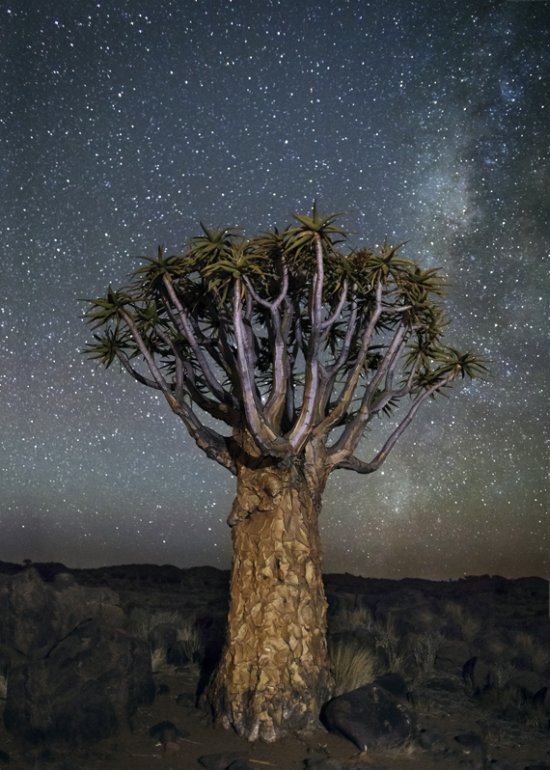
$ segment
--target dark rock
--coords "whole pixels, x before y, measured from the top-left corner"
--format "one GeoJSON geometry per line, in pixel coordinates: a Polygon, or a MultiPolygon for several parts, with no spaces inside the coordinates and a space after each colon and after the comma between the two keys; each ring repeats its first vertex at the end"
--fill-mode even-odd
{"type": "MultiPolygon", "coordinates": [[[[533,672],[526,671],[509,679],[505,686],[515,689],[518,693],[518,697],[526,701],[532,701],[537,694],[544,690],[545,686],[545,680],[533,672]]],[[[544,696],[539,695],[539,701],[541,697],[544,704],[544,696]]]]}
{"type": "MultiPolygon", "coordinates": [[[[48,748],[44,748],[37,753],[36,759],[36,763],[40,766],[44,764],[53,764],[57,762],[57,756],[52,750],[48,748]]],[[[60,761],[61,765],[63,762],[61,759],[60,761]]]]}
{"type": "Polygon", "coordinates": [[[183,666],[189,663],[193,662],[193,657],[189,656],[187,648],[183,643],[176,641],[167,648],[166,655],[166,661],[169,665],[176,666],[183,666]]]}
{"type": "Polygon", "coordinates": [[[533,694],[533,705],[540,708],[550,710],[550,687],[545,686],[533,694]]]}
{"type": "Polygon", "coordinates": [[[435,659],[435,668],[439,671],[455,674],[459,674],[463,668],[464,661],[471,659],[472,655],[471,648],[466,642],[458,640],[451,641],[447,639],[443,641],[438,650],[435,659]]]}
{"type": "Polygon", "coordinates": [[[434,752],[441,753],[448,751],[449,743],[446,737],[440,733],[434,730],[421,730],[417,736],[416,742],[420,748],[434,752]]]}
{"type": "Polygon", "coordinates": [[[187,737],[189,733],[179,728],[170,721],[166,720],[152,726],[149,730],[149,736],[162,744],[166,744],[170,742],[176,742],[179,737],[187,737]]]}
{"type": "Polygon", "coordinates": [[[482,737],[476,733],[472,732],[469,732],[455,736],[455,739],[459,744],[467,749],[479,748],[484,746],[482,737]]]}
{"type": "Polygon", "coordinates": [[[148,635],[148,640],[150,645],[153,650],[162,649],[166,651],[177,641],[177,630],[174,624],[168,623],[160,623],[152,629],[148,635]]]}
{"type": "Polygon", "coordinates": [[[534,765],[529,765],[524,768],[524,770],[550,770],[550,764],[549,764],[545,762],[541,762],[543,763],[532,764],[534,765]]]}
{"type": "Polygon", "coordinates": [[[9,753],[0,750],[0,766],[6,765],[10,763],[10,757],[9,753]]]}
{"type": "Polygon", "coordinates": [[[237,759],[228,765],[225,770],[256,770],[256,766],[252,765],[245,759],[237,759]]]}
{"type": "Polygon", "coordinates": [[[478,660],[477,656],[472,656],[463,664],[462,669],[462,676],[464,683],[468,686],[473,690],[475,686],[474,683],[474,674],[476,665],[478,660]]]}
{"type": "Polygon", "coordinates": [[[74,762],[76,761],[72,759],[64,759],[52,765],[52,770],[87,770],[81,763],[74,762]]]}
{"type": "Polygon", "coordinates": [[[243,760],[246,761],[246,757],[242,753],[232,752],[225,753],[219,753],[200,756],[198,762],[208,770],[226,770],[234,762],[243,760]]]}
{"type": "Polygon", "coordinates": [[[193,694],[189,693],[180,693],[176,698],[176,704],[184,708],[196,708],[196,698],[193,694]]]}
{"type": "Polygon", "coordinates": [[[341,762],[335,759],[327,758],[323,758],[319,759],[306,759],[303,767],[307,770],[344,770],[344,767],[341,762]]]}
{"type": "Polygon", "coordinates": [[[0,595],[0,615],[2,619],[2,643],[23,655],[33,652],[40,655],[41,651],[46,652],[56,636],[54,629],[54,599],[51,587],[45,588],[38,572],[34,569],[27,569],[13,577],[3,585],[0,595]]]}
{"type": "Polygon", "coordinates": [[[378,746],[386,747],[400,745],[413,735],[414,723],[412,715],[397,698],[379,685],[369,684],[335,698],[328,702],[323,709],[322,718],[328,729],[349,739],[362,751],[378,746]]]}
{"type": "Polygon", "coordinates": [[[487,754],[484,742],[481,736],[473,732],[468,732],[455,736],[454,740],[458,743],[463,754],[467,756],[470,763],[480,770],[484,769],[486,765],[487,754]]]}
{"type": "Polygon", "coordinates": [[[82,623],[39,658],[33,656],[14,665],[9,672],[4,720],[6,728],[15,735],[32,744],[48,741],[63,741],[71,743],[85,743],[101,739],[113,734],[119,726],[127,726],[129,717],[134,713],[140,703],[151,702],[154,696],[154,683],[152,678],[150,652],[146,643],[131,637],[119,630],[99,625],[94,620],[82,623]]]}
{"type": "Polygon", "coordinates": [[[405,700],[407,699],[408,691],[408,687],[404,679],[400,674],[391,672],[378,677],[374,680],[373,684],[378,685],[396,697],[405,700]]]}
{"type": "Polygon", "coordinates": [[[462,689],[459,680],[453,679],[449,677],[436,677],[428,680],[423,683],[423,687],[430,690],[446,692],[456,692],[462,689]]]}
{"type": "Polygon", "coordinates": [[[35,568],[29,568],[11,578],[0,587],[0,616],[3,622],[0,643],[22,655],[35,659],[43,658],[55,644],[65,637],[77,626],[85,620],[94,619],[100,623],[115,627],[123,627],[124,613],[120,606],[118,594],[108,589],[90,589],[76,585],[74,581],[64,579],[59,574],[53,583],[45,582],[35,568]]]}
{"type": "Polygon", "coordinates": [[[484,692],[493,688],[495,684],[495,677],[491,667],[488,662],[478,656],[474,656],[463,665],[462,672],[463,680],[470,691],[475,695],[479,695],[484,692]]]}
{"type": "Polygon", "coordinates": [[[533,661],[530,655],[525,654],[521,654],[515,656],[511,658],[510,662],[513,667],[519,671],[533,671],[533,661]]]}

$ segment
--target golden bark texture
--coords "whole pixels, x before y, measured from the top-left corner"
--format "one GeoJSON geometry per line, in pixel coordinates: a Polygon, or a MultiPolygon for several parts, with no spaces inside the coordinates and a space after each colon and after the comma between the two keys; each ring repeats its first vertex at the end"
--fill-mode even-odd
{"type": "Polygon", "coordinates": [[[241,467],[238,474],[237,494],[229,522],[233,527],[233,557],[230,604],[226,643],[220,664],[210,688],[209,699],[216,722],[250,740],[274,741],[288,734],[302,731],[317,725],[320,708],[330,695],[331,681],[326,641],[326,601],[322,579],[318,519],[322,490],[326,481],[322,469],[290,467],[264,464],[262,468],[241,467]]]}

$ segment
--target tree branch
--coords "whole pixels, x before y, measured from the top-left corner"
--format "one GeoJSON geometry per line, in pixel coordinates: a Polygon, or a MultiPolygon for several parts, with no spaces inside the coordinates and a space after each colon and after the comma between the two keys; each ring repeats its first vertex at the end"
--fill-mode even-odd
{"type": "Polygon", "coordinates": [[[381,449],[370,462],[361,461],[345,448],[327,450],[327,458],[333,470],[338,469],[347,469],[354,470],[359,473],[370,473],[375,471],[379,468],[413,419],[422,404],[431,396],[447,384],[454,377],[448,376],[436,383],[430,388],[420,393],[405,416],[388,438],[381,449]]]}
{"type": "MultiPolygon", "coordinates": [[[[382,361],[371,381],[364,391],[359,408],[356,415],[343,431],[341,435],[332,448],[336,453],[341,449],[346,451],[351,455],[354,451],[365,429],[366,425],[372,416],[370,409],[372,399],[377,391],[378,385],[385,375],[388,381],[396,363],[398,355],[404,344],[407,329],[400,325],[397,330],[391,343],[387,349],[382,361]]],[[[390,389],[388,382],[388,391],[390,389]]]]}
{"type": "Polygon", "coordinates": [[[163,281],[172,302],[177,311],[177,314],[174,319],[178,328],[190,346],[204,375],[205,382],[213,394],[222,402],[231,403],[234,408],[238,407],[231,395],[222,387],[212,370],[197,338],[191,321],[188,316],[179,299],[169,278],[165,274],[163,281]]]}
{"type": "Polygon", "coordinates": [[[233,309],[233,321],[237,352],[237,362],[242,391],[243,405],[249,431],[260,449],[267,454],[283,455],[288,453],[289,447],[288,442],[275,434],[262,417],[258,401],[256,385],[253,379],[254,373],[247,356],[246,335],[244,328],[242,313],[242,293],[241,280],[237,278],[234,284],[233,309]]]}
{"type": "Polygon", "coordinates": [[[305,378],[303,396],[300,415],[288,437],[295,451],[299,450],[311,429],[316,411],[318,397],[319,379],[323,368],[319,358],[319,351],[322,305],[322,296],[324,280],[324,258],[321,237],[316,233],[315,243],[316,247],[316,270],[313,279],[310,307],[311,328],[305,365],[305,378]]]}
{"type": "Polygon", "coordinates": [[[160,390],[164,392],[168,392],[170,387],[162,375],[156,363],[131,316],[126,310],[120,310],[121,316],[127,325],[146,362],[149,369],[154,380],[157,384],[160,390]]]}
{"type": "Polygon", "coordinates": [[[250,293],[256,303],[269,310],[270,314],[273,334],[273,342],[272,385],[270,394],[267,400],[263,412],[275,431],[279,428],[281,417],[285,408],[289,366],[285,334],[288,334],[288,326],[284,330],[279,310],[282,303],[286,298],[288,290],[289,280],[287,264],[283,262],[282,267],[282,284],[280,293],[273,302],[265,300],[256,293],[250,281],[245,277],[245,282],[250,293]]]}
{"type": "Polygon", "coordinates": [[[203,450],[208,457],[215,460],[221,465],[226,468],[233,474],[237,475],[237,466],[228,447],[228,439],[219,434],[215,431],[201,423],[190,407],[184,402],[180,402],[170,393],[164,393],[167,401],[170,407],[175,414],[180,417],[189,433],[192,437],[199,448],[203,450]]]}
{"type": "Polygon", "coordinates": [[[161,386],[155,381],[144,376],[131,365],[127,356],[119,350],[116,354],[119,361],[126,371],[139,383],[153,389],[162,390],[161,386]]]}
{"type": "Polygon", "coordinates": [[[321,339],[324,340],[328,335],[334,324],[341,314],[347,298],[348,286],[347,281],[344,281],[343,286],[338,303],[332,315],[327,320],[322,323],[320,327],[323,333],[321,339]]]}
{"type": "Polygon", "coordinates": [[[336,405],[332,411],[321,421],[315,429],[315,434],[320,437],[327,434],[340,420],[348,409],[352,399],[364,365],[368,350],[369,344],[382,311],[382,305],[381,301],[382,293],[382,285],[379,281],[376,288],[376,304],[368,323],[362,335],[361,346],[356,358],[355,364],[352,368],[340,393],[336,401],[336,405]]]}

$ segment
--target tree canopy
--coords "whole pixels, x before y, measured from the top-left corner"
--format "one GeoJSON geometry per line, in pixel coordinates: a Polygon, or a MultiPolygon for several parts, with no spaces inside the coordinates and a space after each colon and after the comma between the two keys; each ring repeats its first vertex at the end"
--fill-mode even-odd
{"type": "Polygon", "coordinates": [[[94,340],[85,348],[88,355],[108,368],[116,359],[137,382],[161,392],[201,449],[232,472],[236,473],[235,455],[251,440],[258,453],[283,463],[299,456],[309,441],[325,445],[328,470],[349,469],[368,474],[379,467],[424,402],[445,391],[456,379],[481,376],[487,371],[482,357],[443,344],[447,321],[441,305],[447,284],[437,268],[424,268],[402,254],[402,246],[385,243],[378,249],[348,247],[348,235],[338,224],[338,215],[321,215],[315,205],[310,215],[295,214],[293,224],[248,238],[235,228],[212,230],[201,224],[201,234],[191,239],[181,254],[168,256],[161,246],[155,257],[143,257],[126,286],[91,300],[85,316],[92,328],[94,340]],[[365,460],[357,456],[358,444],[369,422],[381,414],[394,416],[384,445],[365,460]]]}

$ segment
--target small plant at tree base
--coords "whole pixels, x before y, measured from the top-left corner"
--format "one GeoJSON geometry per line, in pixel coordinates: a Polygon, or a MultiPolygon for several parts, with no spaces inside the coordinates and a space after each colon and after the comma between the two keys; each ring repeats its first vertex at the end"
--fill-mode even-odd
{"type": "Polygon", "coordinates": [[[177,640],[184,653],[190,661],[195,661],[199,656],[202,650],[202,642],[200,634],[198,630],[192,621],[187,622],[187,623],[179,625],[177,631],[177,640]]]}
{"type": "Polygon", "coordinates": [[[326,640],[326,602],[321,572],[321,549],[318,525],[322,496],[329,474],[343,469],[369,475],[380,467],[424,403],[446,391],[460,379],[482,375],[486,368],[480,357],[442,343],[447,323],[440,302],[446,285],[436,268],[423,268],[403,255],[399,246],[348,248],[336,215],[322,216],[314,205],[311,215],[296,214],[292,225],[250,238],[231,228],[214,230],[204,227],[180,254],[168,256],[161,247],[156,256],[143,258],[127,286],[91,300],[86,316],[95,337],[85,352],[107,368],[116,360],[136,382],[161,394],[202,451],[237,477],[236,497],[228,521],[232,529],[233,557],[227,643],[208,695],[216,720],[251,740],[261,738],[268,741],[317,724],[318,714],[332,687],[326,640]],[[392,418],[385,442],[366,459],[357,451],[369,423],[387,416],[392,418]]]}
{"type": "Polygon", "coordinates": [[[340,631],[345,632],[351,632],[358,629],[365,630],[370,630],[374,624],[372,612],[368,607],[361,607],[351,608],[345,607],[340,609],[329,621],[329,625],[332,632],[335,633],[340,631]]]}
{"type": "Polygon", "coordinates": [[[376,653],[358,640],[353,638],[338,638],[330,637],[328,645],[331,669],[334,681],[333,695],[339,695],[351,691],[371,682],[379,672],[377,668],[378,664],[376,653]]]}

